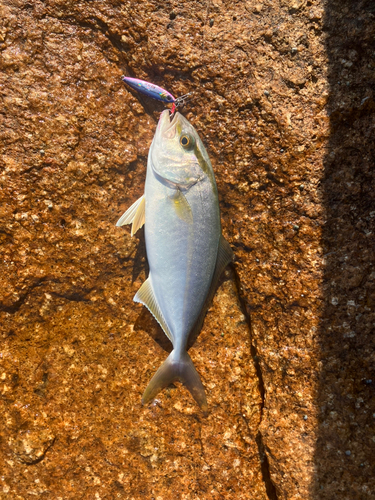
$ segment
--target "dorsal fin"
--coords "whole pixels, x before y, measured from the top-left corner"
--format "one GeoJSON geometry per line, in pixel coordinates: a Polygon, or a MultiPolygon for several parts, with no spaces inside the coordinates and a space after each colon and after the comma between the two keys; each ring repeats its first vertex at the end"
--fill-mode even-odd
{"type": "Polygon", "coordinates": [[[217,258],[215,268],[210,288],[202,308],[199,316],[192,330],[189,335],[189,341],[195,340],[201,330],[206,313],[215,293],[218,282],[221,275],[225,268],[229,263],[233,261],[233,252],[229,244],[221,234],[219,245],[217,258]]]}
{"type": "Polygon", "coordinates": [[[142,227],[145,221],[145,197],[144,195],[138,199],[135,203],[133,203],[121,217],[116,224],[116,226],[120,226],[132,223],[131,236],[132,236],[136,233],[138,229],[142,227]]]}
{"type": "Polygon", "coordinates": [[[149,277],[142,285],[132,300],[135,302],[141,303],[148,308],[148,309],[158,322],[169,339],[173,344],[173,336],[164,318],[160,308],[158,304],[153,291],[151,282],[149,277]]]}

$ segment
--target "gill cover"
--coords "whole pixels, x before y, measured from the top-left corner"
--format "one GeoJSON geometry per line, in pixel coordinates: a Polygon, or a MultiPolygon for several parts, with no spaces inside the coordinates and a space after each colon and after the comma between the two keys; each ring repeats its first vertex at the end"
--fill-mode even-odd
{"type": "Polygon", "coordinates": [[[198,137],[196,132],[190,124],[180,113],[176,112],[170,121],[169,109],[162,112],[150,151],[153,170],[159,178],[171,187],[183,189],[187,190],[206,176],[200,166],[196,150],[198,142],[198,137]]]}

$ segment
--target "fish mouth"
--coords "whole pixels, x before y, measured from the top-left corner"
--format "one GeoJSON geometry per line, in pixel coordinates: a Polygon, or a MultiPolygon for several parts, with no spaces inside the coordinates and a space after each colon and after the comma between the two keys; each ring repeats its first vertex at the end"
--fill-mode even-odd
{"type": "Polygon", "coordinates": [[[175,112],[173,116],[171,115],[169,110],[164,110],[161,115],[159,121],[158,128],[157,132],[165,138],[173,139],[176,133],[176,127],[181,113],[175,112]]]}

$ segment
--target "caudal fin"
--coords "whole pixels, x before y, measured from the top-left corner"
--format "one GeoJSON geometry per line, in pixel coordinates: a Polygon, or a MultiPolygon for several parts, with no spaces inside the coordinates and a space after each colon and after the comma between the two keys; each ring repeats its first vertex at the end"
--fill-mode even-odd
{"type": "Polygon", "coordinates": [[[186,351],[182,356],[177,358],[175,351],[172,351],[168,357],[155,374],[149,383],[142,397],[142,403],[146,404],[155,397],[163,389],[173,382],[177,380],[185,385],[203,412],[207,415],[208,407],[204,387],[189,355],[186,351]]]}

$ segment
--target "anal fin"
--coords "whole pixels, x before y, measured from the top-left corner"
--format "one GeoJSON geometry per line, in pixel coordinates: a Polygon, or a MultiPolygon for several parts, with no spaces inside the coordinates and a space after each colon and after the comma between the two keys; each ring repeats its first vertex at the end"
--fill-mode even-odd
{"type": "Polygon", "coordinates": [[[145,221],[145,195],[141,196],[136,202],[131,205],[128,209],[120,218],[116,224],[116,226],[122,226],[126,224],[132,224],[131,233],[131,237],[136,233],[138,229],[142,227],[145,221]]]}
{"type": "Polygon", "coordinates": [[[136,294],[133,299],[134,302],[142,303],[148,309],[158,322],[169,339],[173,344],[173,337],[171,332],[164,318],[155,296],[153,291],[151,282],[149,277],[142,285],[136,294]]]}

